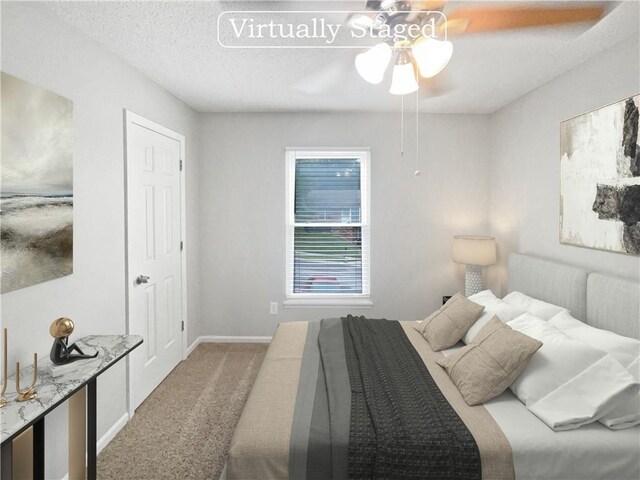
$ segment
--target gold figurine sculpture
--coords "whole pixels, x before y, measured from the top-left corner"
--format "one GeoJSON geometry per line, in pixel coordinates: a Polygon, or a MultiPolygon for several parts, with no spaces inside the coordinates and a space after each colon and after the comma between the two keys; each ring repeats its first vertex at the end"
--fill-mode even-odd
{"type": "Polygon", "coordinates": [[[54,340],[50,353],[50,358],[54,365],[63,365],[81,359],[88,359],[97,357],[98,351],[91,355],[86,354],[75,344],[68,345],[68,339],[74,329],[74,323],[70,318],[62,317],[53,321],[50,327],[50,333],[54,340]]]}
{"type": "Polygon", "coordinates": [[[8,381],[8,369],[7,350],[8,338],[7,328],[3,328],[3,362],[2,366],[3,370],[3,379],[2,388],[0,394],[0,409],[7,404],[6,400],[4,399],[4,395],[6,392],[8,381]]]}
{"type": "Polygon", "coordinates": [[[32,382],[30,386],[25,390],[21,390],[20,385],[20,364],[18,361],[16,364],[16,391],[18,394],[16,401],[20,402],[29,400],[36,397],[37,393],[34,388],[37,381],[38,374],[37,369],[37,353],[34,353],[33,362],[33,371],[32,382]]]}

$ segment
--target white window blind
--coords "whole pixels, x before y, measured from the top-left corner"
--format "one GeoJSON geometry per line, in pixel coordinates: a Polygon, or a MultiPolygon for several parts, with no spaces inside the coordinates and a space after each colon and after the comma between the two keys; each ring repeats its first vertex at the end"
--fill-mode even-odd
{"type": "Polygon", "coordinates": [[[369,154],[365,151],[310,151],[288,150],[287,155],[287,298],[311,298],[327,300],[343,298],[360,298],[369,296],[369,154]]]}

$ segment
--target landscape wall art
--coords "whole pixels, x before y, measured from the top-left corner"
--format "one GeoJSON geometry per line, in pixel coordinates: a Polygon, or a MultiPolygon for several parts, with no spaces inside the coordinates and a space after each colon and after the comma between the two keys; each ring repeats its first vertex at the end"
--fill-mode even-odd
{"type": "Polygon", "coordinates": [[[0,291],[4,293],[71,274],[73,270],[73,102],[66,98],[7,74],[1,73],[1,101],[2,125],[1,132],[0,233],[0,265],[2,269],[0,291]]]}
{"type": "Polygon", "coordinates": [[[560,242],[568,244],[636,255],[640,255],[640,159],[639,118],[640,94],[562,122],[560,130],[561,164],[560,205],[560,242]]]}

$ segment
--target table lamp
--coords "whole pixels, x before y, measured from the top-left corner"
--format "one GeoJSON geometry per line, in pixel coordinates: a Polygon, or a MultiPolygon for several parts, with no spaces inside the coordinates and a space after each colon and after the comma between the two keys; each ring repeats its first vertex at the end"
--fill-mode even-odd
{"type": "Polygon", "coordinates": [[[494,237],[475,235],[456,235],[453,240],[452,251],[452,258],[454,262],[466,265],[465,276],[465,296],[469,296],[479,292],[483,289],[483,267],[496,263],[496,245],[494,237]]]}

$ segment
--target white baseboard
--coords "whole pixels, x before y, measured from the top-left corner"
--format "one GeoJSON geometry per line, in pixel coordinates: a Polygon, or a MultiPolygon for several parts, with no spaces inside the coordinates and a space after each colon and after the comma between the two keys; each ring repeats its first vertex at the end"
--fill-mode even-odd
{"type": "MultiPolygon", "coordinates": [[[[124,426],[128,423],[129,419],[128,413],[124,413],[107,431],[104,435],[97,440],[96,449],[97,447],[97,454],[99,454],[110,442],[124,426]]],[[[67,472],[61,480],[68,480],[68,474],[67,472]]]]}
{"type": "Polygon", "coordinates": [[[99,454],[110,442],[129,421],[129,413],[124,413],[105,433],[97,442],[97,453],[99,454]]]}
{"type": "Polygon", "coordinates": [[[191,354],[196,347],[202,343],[270,343],[273,337],[269,336],[200,336],[190,345],[187,351],[187,356],[191,354]]]}

